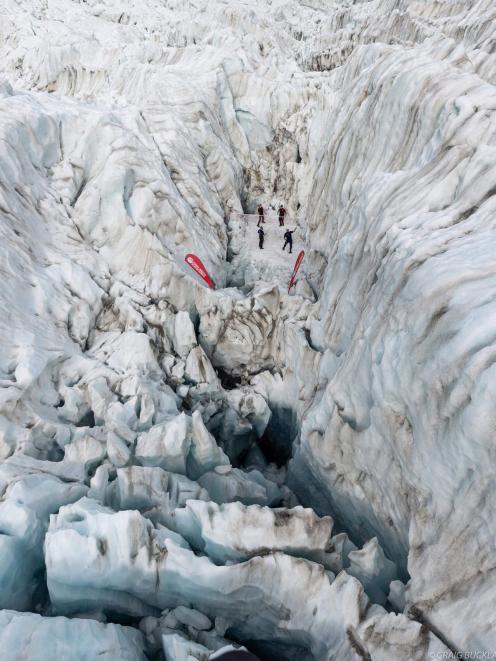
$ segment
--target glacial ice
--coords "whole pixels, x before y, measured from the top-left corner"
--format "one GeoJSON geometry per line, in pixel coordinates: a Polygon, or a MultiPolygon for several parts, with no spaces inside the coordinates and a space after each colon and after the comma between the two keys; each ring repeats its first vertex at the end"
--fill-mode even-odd
{"type": "Polygon", "coordinates": [[[166,661],[187,661],[194,659],[201,661],[208,661],[211,655],[211,650],[200,644],[191,642],[177,634],[163,635],[163,649],[166,661]]]}
{"type": "Polygon", "coordinates": [[[159,610],[186,604],[225,620],[228,629],[240,639],[249,638],[263,642],[273,640],[286,647],[291,654],[300,649],[302,654],[336,653],[347,648],[346,625],[355,626],[363,616],[367,601],[359,582],[343,573],[332,583],[321,565],[277,552],[255,557],[241,564],[217,566],[206,557],[197,556],[154,529],[151,523],[133,511],[115,512],[88,499],[83,499],[74,505],[62,507],[58,515],[52,516],[45,544],[48,589],[55,612],[66,615],[75,613],[80,609],[102,608],[107,614],[118,613],[134,616],[156,615],[159,610]],[[71,568],[78,557],[81,571],[75,574],[71,568]],[[289,573],[292,578],[291,582],[284,581],[284,576],[289,573]],[[300,594],[305,594],[305,604],[301,603],[300,594]]]}
{"type": "Polygon", "coordinates": [[[184,506],[189,498],[208,497],[206,493],[198,484],[179,474],[172,474],[157,467],[152,467],[130,466],[132,467],[117,470],[115,479],[107,488],[105,497],[115,509],[124,510],[137,509],[141,511],[155,507],[162,507],[166,508],[169,503],[172,508],[184,506]]]}
{"type": "Polygon", "coordinates": [[[187,608],[184,606],[179,606],[174,609],[173,614],[178,621],[187,626],[190,626],[199,631],[211,629],[213,625],[209,618],[202,613],[193,609],[187,608]]]}
{"type": "Polygon", "coordinates": [[[333,521],[329,516],[319,519],[312,510],[296,507],[291,509],[279,508],[273,509],[257,505],[245,506],[240,503],[231,503],[220,505],[210,502],[189,500],[184,508],[176,510],[174,514],[174,527],[195,549],[203,552],[216,562],[222,564],[241,561],[271,552],[282,551],[288,554],[315,560],[325,564],[323,557],[331,537],[333,521]]]}
{"type": "Polygon", "coordinates": [[[169,471],[186,474],[186,460],[190,450],[191,442],[191,437],[189,429],[189,419],[183,412],[171,420],[155,426],[140,435],[136,444],[136,457],[144,466],[158,466],[169,471]]]}
{"type": "Polygon", "coordinates": [[[446,652],[475,653],[496,649],[494,461],[494,250],[496,95],[495,13],[492,0],[382,0],[299,3],[294,0],[248,1],[111,0],[3,0],[0,49],[0,609],[0,642],[11,658],[207,658],[223,646],[244,644],[265,659],[411,660],[446,652]],[[282,251],[274,222],[268,219],[265,250],[257,249],[255,229],[240,214],[263,204],[269,214],[283,201],[305,258],[296,288],[286,294],[293,261],[282,251]],[[188,251],[200,255],[217,286],[207,290],[183,263],[188,251]]]}
{"type": "Polygon", "coordinates": [[[272,505],[279,504],[284,497],[282,492],[275,483],[265,478],[259,470],[255,469],[246,472],[236,468],[232,468],[226,472],[221,466],[219,470],[206,472],[198,479],[198,483],[206,489],[212,501],[219,504],[238,501],[244,504],[272,505]]]}
{"type": "Polygon", "coordinates": [[[76,501],[87,493],[87,486],[76,481],[63,480],[52,474],[32,471],[34,462],[17,463],[8,458],[0,467],[0,480],[2,495],[0,506],[0,556],[2,560],[0,567],[0,580],[2,588],[0,592],[0,608],[28,611],[36,606],[39,583],[39,576],[44,571],[43,543],[50,515],[58,511],[61,506],[76,501]]]}
{"type": "Polygon", "coordinates": [[[26,659],[34,661],[44,661],[48,658],[75,659],[82,661],[93,661],[97,658],[103,661],[112,661],[118,658],[124,661],[146,661],[145,644],[142,634],[134,628],[122,626],[118,624],[105,624],[89,619],[70,619],[63,617],[43,617],[37,614],[16,612],[12,610],[1,610],[0,615],[0,647],[5,657],[13,661],[22,661],[26,659]]]}
{"type": "Polygon", "coordinates": [[[362,549],[351,551],[348,556],[349,566],[346,572],[359,579],[368,595],[373,602],[378,604],[385,605],[391,584],[397,579],[397,570],[393,562],[387,559],[382,549],[378,543],[377,538],[374,538],[364,545],[362,549]]]}

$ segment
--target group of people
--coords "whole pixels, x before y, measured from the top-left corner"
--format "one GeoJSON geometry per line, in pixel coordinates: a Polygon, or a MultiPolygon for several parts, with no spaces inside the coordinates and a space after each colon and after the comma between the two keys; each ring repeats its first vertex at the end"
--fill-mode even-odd
{"type": "MultiPolygon", "coordinates": [[[[262,223],[265,223],[265,211],[262,205],[260,204],[257,209],[259,218],[258,220],[257,227],[260,227],[262,223]]],[[[279,207],[278,212],[279,226],[284,226],[284,221],[286,213],[286,210],[281,203],[279,207]]]]}
{"type": "MultiPolygon", "coordinates": [[[[263,206],[260,204],[257,209],[258,213],[258,223],[257,223],[259,239],[259,249],[263,249],[264,245],[265,233],[261,225],[265,223],[265,212],[263,206]]],[[[287,229],[284,234],[284,243],[282,249],[285,250],[288,245],[289,248],[289,253],[292,253],[293,239],[292,234],[296,231],[287,229]]],[[[286,214],[286,210],[281,203],[278,210],[279,227],[283,228],[286,214]]]]}

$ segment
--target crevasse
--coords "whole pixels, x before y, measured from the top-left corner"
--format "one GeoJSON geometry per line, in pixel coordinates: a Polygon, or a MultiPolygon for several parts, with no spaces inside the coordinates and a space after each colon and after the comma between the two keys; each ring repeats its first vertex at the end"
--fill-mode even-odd
{"type": "Polygon", "coordinates": [[[0,494],[0,648],[12,659],[207,659],[226,646],[244,646],[264,659],[416,659],[490,653],[496,649],[494,603],[494,305],[496,282],[493,254],[495,195],[495,9],[490,1],[375,0],[302,4],[293,1],[237,2],[6,0],[0,30],[0,494]],[[286,293],[294,259],[282,253],[279,228],[267,221],[266,251],[258,251],[256,229],[245,218],[261,204],[274,210],[283,202],[296,229],[295,249],[306,249],[304,266],[294,291],[286,293]],[[205,290],[183,267],[187,253],[198,254],[216,282],[216,291],[205,290]]]}

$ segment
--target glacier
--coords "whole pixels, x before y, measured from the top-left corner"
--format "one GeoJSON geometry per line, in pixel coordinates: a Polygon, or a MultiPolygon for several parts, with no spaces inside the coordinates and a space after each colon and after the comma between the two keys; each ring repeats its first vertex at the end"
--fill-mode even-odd
{"type": "Polygon", "coordinates": [[[433,658],[490,658],[496,654],[494,469],[496,272],[492,248],[496,230],[496,8],[491,0],[259,0],[3,0],[0,30],[0,578],[0,658],[33,661],[51,658],[187,661],[219,658],[224,650],[248,650],[264,661],[406,661],[433,658]],[[304,262],[294,289],[287,293],[294,258],[284,253],[275,211],[282,202],[304,262]],[[190,252],[199,255],[216,285],[207,290],[183,261],[190,252]],[[258,250],[257,205],[266,207],[266,246],[258,250]]]}

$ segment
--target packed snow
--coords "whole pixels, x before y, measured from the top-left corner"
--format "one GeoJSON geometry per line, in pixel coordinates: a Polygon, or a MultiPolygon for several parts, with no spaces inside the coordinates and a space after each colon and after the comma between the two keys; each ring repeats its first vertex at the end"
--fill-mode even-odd
{"type": "Polygon", "coordinates": [[[496,9],[492,0],[338,0],[304,3],[289,0],[3,0],[0,49],[0,658],[39,661],[51,658],[206,661],[227,650],[248,649],[264,661],[405,661],[496,653],[496,515],[494,485],[496,271],[493,246],[496,234],[496,9]],[[216,285],[212,291],[184,262],[188,252],[199,256],[216,285]],[[259,249],[257,205],[265,208],[265,245],[259,249]],[[287,288],[299,251],[306,253],[294,289],[287,288]],[[292,254],[283,250],[283,233],[295,229],[292,254]],[[285,228],[276,219],[280,203],[288,210],[285,228]]]}

